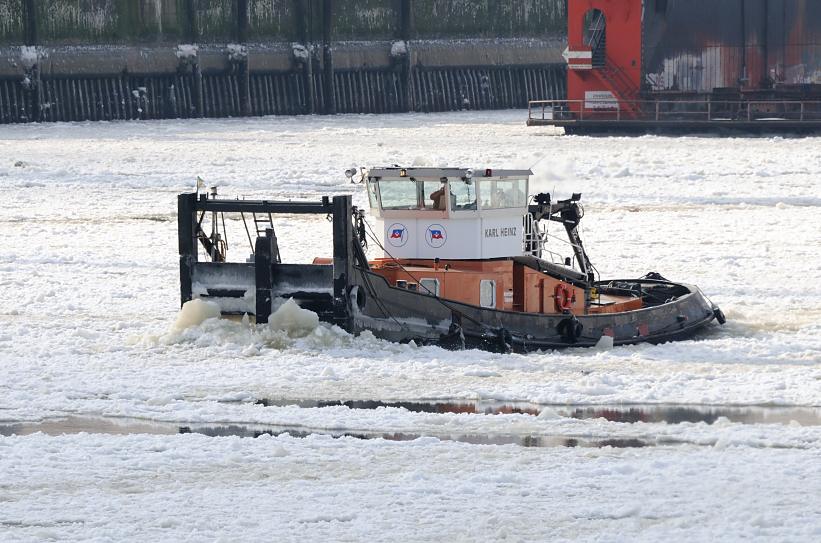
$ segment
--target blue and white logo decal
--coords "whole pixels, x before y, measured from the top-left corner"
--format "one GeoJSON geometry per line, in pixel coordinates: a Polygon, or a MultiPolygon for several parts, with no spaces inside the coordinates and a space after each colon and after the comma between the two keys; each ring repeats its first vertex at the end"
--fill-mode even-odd
{"type": "Polygon", "coordinates": [[[389,226],[386,231],[387,239],[389,244],[395,247],[402,247],[408,242],[408,232],[406,226],[400,223],[394,223],[389,226]]]}
{"type": "Polygon", "coordinates": [[[433,224],[428,227],[426,233],[426,241],[429,246],[433,248],[439,248],[446,244],[447,238],[447,234],[445,228],[439,224],[433,224]]]}

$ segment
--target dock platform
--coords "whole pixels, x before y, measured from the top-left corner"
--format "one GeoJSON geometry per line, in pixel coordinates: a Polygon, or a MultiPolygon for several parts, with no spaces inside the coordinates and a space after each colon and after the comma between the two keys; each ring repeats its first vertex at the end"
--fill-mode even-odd
{"type": "Polygon", "coordinates": [[[638,134],[657,133],[674,134],[697,133],[728,133],[765,134],[776,133],[799,134],[821,134],[821,101],[770,100],[764,101],[649,100],[634,101],[539,100],[529,102],[527,126],[550,126],[564,128],[566,134],[638,134]]]}

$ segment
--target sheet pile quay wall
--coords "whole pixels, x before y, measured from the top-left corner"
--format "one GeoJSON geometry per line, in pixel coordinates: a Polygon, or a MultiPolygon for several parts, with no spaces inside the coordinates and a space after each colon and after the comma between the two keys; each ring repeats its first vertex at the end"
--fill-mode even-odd
{"type": "Polygon", "coordinates": [[[561,55],[566,43],[566,0],[513,0],[504,2],[460,0],[0,0],[0,123],[22,122],[205,117],[352,112],[369,113],[526,107],[529,99],[565,98],[565,65],[561,55]]]}

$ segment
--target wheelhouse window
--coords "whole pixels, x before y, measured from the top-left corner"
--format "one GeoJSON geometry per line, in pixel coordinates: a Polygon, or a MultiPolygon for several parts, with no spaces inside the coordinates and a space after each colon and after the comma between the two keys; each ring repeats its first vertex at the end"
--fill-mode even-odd
{"type": "Polygon", "coordinates": [[[378,208],[378,204],[377,183],[374,181],[369,181],[367,184],[367,189],[369,201],[370,209],[374,209],[378,208]]]}
{"type": "MultiPolygon", "coordinates": [[[[376,207],[377,201],[381,203],[381,210],[442,210],[447,209],[448,196],[447,191],[449,185],[446,179],[429,179],[421,180],[414,178],[401,178],[397,179],[383,178],[377,181],[369,181],[369,198],[372,207],[376,207]]],[[[451,206],[453,206],[454,195],[451,191],[450,196],[451,206]]]]}
{"type": "Polygon", "coordinates": [[[429,210],[446,209],[445,204],[444,187],[446,186],[439,180],[427,180],[422,182],[423,184],[423,194],[424,208],[429,210]]]}
{"type": "Polygon", "coordinates": [[[524,207],[527,205],[527,192],[528,188],[526,179],[489,179],[479,181],[481,194],[482,209],[500,209],[524,207]]]}
{"type": "Polygon", "coordinates": [[[402,179],[381,179],[378,183],[382,210],[401,210],[416,209],[420,208],[421,183],[411,178],[404,178],[402,179]]]}
{"type": "Polygon", "coordinates": [[[451,194],[451,208],[454,210],[477,210],[477,197],[476,186],[472,179],[453,179],[449,182],[451,194]]]}

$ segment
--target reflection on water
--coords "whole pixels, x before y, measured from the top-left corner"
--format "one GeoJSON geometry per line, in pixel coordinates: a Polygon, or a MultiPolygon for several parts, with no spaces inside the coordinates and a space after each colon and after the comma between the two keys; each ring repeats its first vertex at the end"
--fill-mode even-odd
{"type": "Polygon", "coordinates": [[[216,425],[184,425],[128,419],[115,419],[92,417],[69,417],[41,422],[25,422],[10,424],[0,424],[0,435],[27,435],[39,432],[52,435],[87,433],[116,435],[135,434],[169,435],[194,433],[214,437],[233,436],[247,438],[256,438],[263,435],[286,435],[297,438],[305,438],[312,435],[327,435],[334,438],[381,439],[392,441],[410,441],[423,437],[433,437],[447,441],[455,441],[480,445],[517,445],[526,447],[643,447],[650,444],[637,439],[587,439],[557,436],[542,436],[507,434],[445,434],[437,435],[405,432],[395,433],[315,429],[306,428],[236,424],[216,425]]]}
{"type": "Polygon", "coordinates": [[[455,434],[433,435],[402,432],[396,433],[334,431],[328,430],[313,430],[292,428],[243,426],[239,425],[229,425],[225,426],[183,426],[179,428],[180,433],[197,433],[214,437],[223,436],[234,436],[254,438],[264,435],[278,436],[283,435],[299,438],[303,438],[316,434],[328,435],[334,438],[381,439],[392,441],[410,441],[423,437],[434,437],[447,441],[456,441],[480,445],[516,445],[528,447],[642,447],[649,444],[636,439],[607,439],[603,440],[570,438],[559,436],[541,436],[506,434],[485,435],[481,434],[455,434]]]}
{"type": "MultiPolygon", "coordinates": [[[[314,435],[327,435],[334,438],[379,439],[394,441],[408,441],[423,437],[432,437],[444,440],[485,445],[516,445],[524,447],[613,447],[618,448],[651,446],[659,443],[633,438],[582,437],[565,435],[480,434],[416,433],[411,432],[389,433],[374,431],[329,430],[305,427],[268,426],[249,424],[185,424],[156,422],[139,419],[124,419],[100,417],[69,417],[35,422],[0,423],[0,436],[24,435],[40,432],[50,435],[89,433],[116,435],[135,434],[165,435],[195,433],[213,437],[228,436],[254,438],[264,435],[288,435],[299,439],[314,435]]],[[[268,406],[297,406],[303,408],[318,408],[334,406],[345,406],[351,409],[399,408],[414,412],[435,413],[465,413],[481,415],[516,414],[536,416],[548,410],[551,416],[579,419],[604,419],[612,422],[629,424],[642,423],[701,423],[712,424],[721,418],[737,423],[752,424],[785,424],[796,423],[807,426],[821,425],[821,408],[805,407],[782,407],[666,406],[661,405],[601,406],[545,405],[522,403],[486,402],[396,402],[370,401],[285,401],[259,400],[258,404],[268,406]]],[[[664,444],[671,445],[676,443],[668,440],[664,444]]]]}
{"type": "Polygon", "coordinates": [[[49,435],[76,434],[84,433],[95,434],[122,435],[135,434],[160,434],[169,435],[177,433],[176,427],[159,425],[153,422],[135,419],[126,419],[99,417],[79,417],[74,416],[58,419],[49,419],[38,422],[0,423],[0,436],[21,435],[27,435],[39,432],[49,435]]]}
{"type": "Polygon", "coordinates": [[[712,424],[721,418],[737,423],[748,424],[784,424],[797,423],[803,426],[821,426],[821,408],[803,407],[746,407],[690,406],[628,406],[622,407],[604,406],[578,407],[572,409],[568,416],[579,419],[603,418],[611,422],[632,423],[636,422],[677,424],[684,423],[702,423],[712,424]]]}
{"type": "Polygon", "coordinates": [[[345,406],[352,409],[401,408],[412,412],[435,413],[462,413],[491,415],[502,414],[523,414],[537,416],[547,409],[559,416],[577,419],[591,419],[602,418],[612,422],[629,423],[643,422],[676,424],[702,422],[712,424],[722,417],[732,422],[747,424],[784,424],[797,423],[803,426],[821,426],[821,407],[737,406],[677,405],[651,404],[643,405],[552,405],[518,402],[478,401],[397,401],[359,400],[341,401],[261,399],[255,403],[266,406],[296,406],[304,408],[318,408],[336,406],[345,406]]]}
{"type": "Polygon", "coordinates": [[[521,414],[538,415],[540,411],[539,406],[532,404],[515,402],[505,403],[494,402],[430,401],[398,401],[394,402],[375,400],[352,400],[340,401],[306,400],[264,399],[256,400],[257,405],[282,407],[289,406],[295,406],[303,408],[318,408],[338,406],[343,406],[353,409],[373,410],[381,407],[400,408],[413,412],[436,413],[500,414],[521,414]]]}

